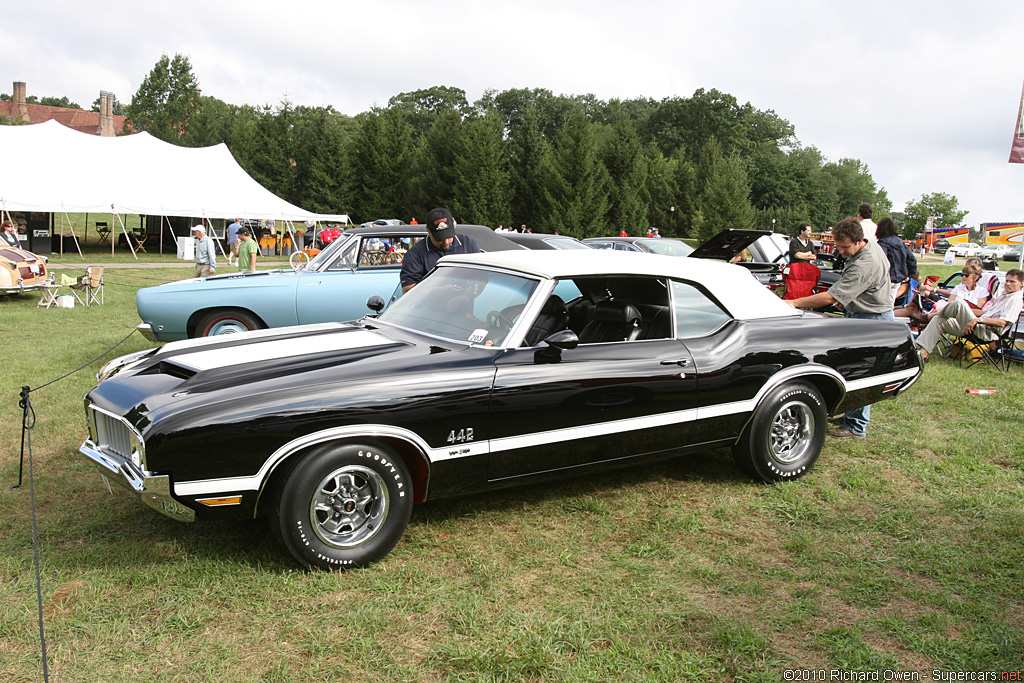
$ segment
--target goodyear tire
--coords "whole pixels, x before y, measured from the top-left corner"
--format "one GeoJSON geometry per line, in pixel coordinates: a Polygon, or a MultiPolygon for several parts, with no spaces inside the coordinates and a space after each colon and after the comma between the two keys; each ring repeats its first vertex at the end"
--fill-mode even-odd
{"type": "Polygon", "coordinates": [[[380,560],[390,552],[404,534],[411,512],[413,491],[405,463],[389,449],[375,445],[348,444],[325,447],[312,452],[294,466],[284,481],[271,511],[271,524],[277,524],[280,539],[293,557],[310,570],[331,570],[365,567],[380,560]]]}
{"type": "Polygon", "coordinates": [[[200,319],[195,331],[195,337],[213,336],[261,329],[265,326],[252,314],[242,311],[235,311],[221,310],[207,313],[200,319]]]}
{"type": "Polygon", "coordinates": [[[816,388],[801,381],[782,385],[772,390],[761,403],[740,440],[732,449],[738,465],[751,476],[764,482],[771,483],[799,478],[807,472],[818,458],[824,441],[827,423],[824,401],[816,388]]]}

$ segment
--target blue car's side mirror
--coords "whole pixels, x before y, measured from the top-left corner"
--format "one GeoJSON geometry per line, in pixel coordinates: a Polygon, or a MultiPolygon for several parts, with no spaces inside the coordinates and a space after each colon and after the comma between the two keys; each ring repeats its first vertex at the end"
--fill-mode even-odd
{"type": "Polygon", "coordinates": [[[383,299],[380,295],[374,294],[369,297],[366,302],[366,306],[373,311],[375,315],[379,314],[383,310],[385,303],[383,299]]]}

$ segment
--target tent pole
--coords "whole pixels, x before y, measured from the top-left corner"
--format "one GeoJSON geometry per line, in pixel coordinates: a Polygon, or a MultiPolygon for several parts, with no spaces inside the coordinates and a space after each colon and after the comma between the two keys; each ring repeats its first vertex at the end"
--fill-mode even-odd
{"type": "Polygon", "coordinates": [[[218,238],[215,232],[212,224],[212,220],[204,216],[203,219],[209,227],[208,233],[213,239],[216,245],[220,248],[222,255],[227,260],[227,252],[225,252],[223,244],[221,242],[220,238],[218,238]]]}
{"type": "MultiPolygon", "coordinates": [[[[166,225],[170,234],[177,254],[177,248],[176,237],[173,232],[173,227],[170,222],[168,216],[161,216],[161,227],[166,220],[166,225]]],[[[162,255],[163,241],[163,237],[162,226],[160,231],[161,247],[161,253],[162,255]]]]}
{"type": "Polygon", "coordinates": [[[64,209],[62,204],[62,223],[64,217],[67,217],[69,225],[70,230],[78,252],[83,261],[85,260],[78,240],[73,227],[70,217],[64,209]]]}
{"type": "Polygon", "coordinates": [[[87,242],[88,224],[88,217],[89,215],[87,211],[85,214],[85,223],[84,236],[83,241],[87,242]]]}
{"type": "MultiPolygon", "coordinates": [[[[127,232],[125,225],[121,218],[121,214],[117,213],[118,222],[122,228],[122,232],[126,238],[126,243],[129,247],[132,253],[136,260],[138,260],[137,254],[132,244],[131,243],[131,239],[127,232]]],[[[113,253],[113,246],[112,251],[113,253]]],[[[112,216],[113,219],[113,213],[112,216]]]]}
{"type": "Polygon", "coordinates": [[[296,252],[295,251],[295,245],[296,245],[294,232],[293,229],[293,221],[284,218],[286,224],[291,246],[292,253],[296,252]]]}

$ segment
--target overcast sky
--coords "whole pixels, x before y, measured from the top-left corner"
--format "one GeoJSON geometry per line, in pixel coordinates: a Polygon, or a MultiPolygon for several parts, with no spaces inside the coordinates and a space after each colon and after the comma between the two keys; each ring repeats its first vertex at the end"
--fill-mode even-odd
{"type": "Polygon", "coordinates": [[[689,96],[699,88],[716,88],[791,121],[802,144],[817,146],[830,161],[850,156],[864,161],[897,210],[928,192],[956,194],[970,224],[1024,220],[1024,164],[1007,164],[1024,78],[1024,0],[989,0],[971,5],[960,0],[831,2],[808,0],[694,2],[690,0],[476,2],[451,0],[392,0],[269,2],[258,0],[178,0],[174,3],[34,2],[7,3],[0,26],[0,62],[7,79],[0,91],[10,93],[13,80],[26,81],[29,96],[66,96],[88,109],[103,88],[127,103],[162,53],[188,55],[203,92],[233,104],[275,104],[285,97],[295,104],[332,107],[353,116],[399,93],[441,84],[463,89],[472,103],[488,89],[545,88],[557,94],[594,93],[599,99],[689,96]]]}

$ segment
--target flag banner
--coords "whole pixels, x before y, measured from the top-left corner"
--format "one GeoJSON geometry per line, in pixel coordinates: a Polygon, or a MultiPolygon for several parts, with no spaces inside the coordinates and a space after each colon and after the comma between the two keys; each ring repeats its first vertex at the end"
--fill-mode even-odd
{"type": "Polygon", "coordinates": [[[1021,102],[1018,111],[1018,115],[1009,159],[1009,163],[1024,163],[1024,88],[1022,88],[1021,102]]]}

